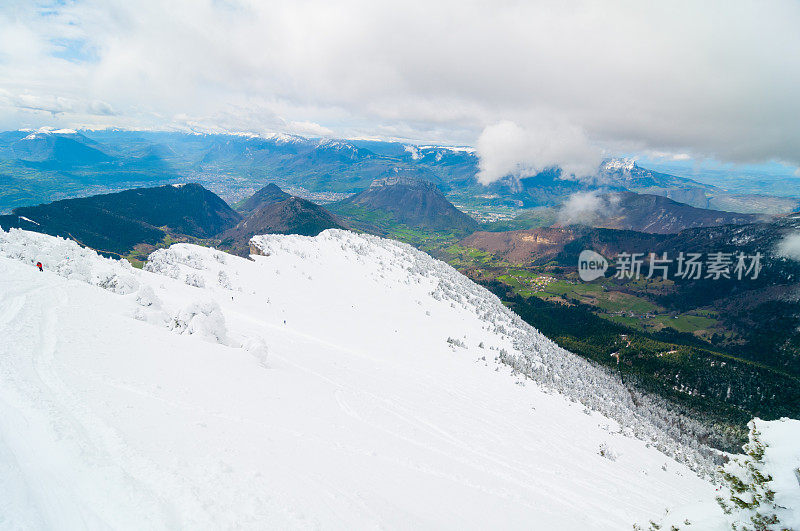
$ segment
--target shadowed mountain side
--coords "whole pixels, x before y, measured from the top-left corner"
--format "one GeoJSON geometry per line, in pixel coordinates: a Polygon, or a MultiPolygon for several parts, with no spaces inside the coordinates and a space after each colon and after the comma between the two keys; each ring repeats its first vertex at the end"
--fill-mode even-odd
{"type": "Polygon", "coordinates": [[[410,227],[438,231],[448,231],[466,233],[474,231],[479,225],[476,221],[450,203],[436,186],[432,183],[409,177],[401,176],[375,180],[368,189],[330,207],[345,216],[351,210],[387,216],[398,222],[410,227]]]}
{"type": "Polygon", "coordinates": [[[242,217],[216,195],[198,184],[186,184],[134,189],[121,192],[53,202],[36,206],[15,208],[11,215],[0,216],[0,224],[3,228],[16,227],[48,234],[72,238],[85,245],[98,250],[118,254],[126,254],[139,244],[155,245],[161,242],[167,234],[182,235],[198,238],[208,238],[235,225],[242,217]]]}
{"type": "Polygon", "coordinates": [[[568,201],[560,213],[562,224],[583,224],[599,227],[662,234],[675,234],[685,229],[733,224],[747,224],[765,220],[767,216],[745,214],[698,208],[657,195],[626,192],[617,192],[597,197],[595,201],[587,205],[576,205],[575,201],[568,201]]]}
{"type": "Polygon", "coordinates": [[[315,236],[324,230],[332,228],[346,228],[339,220],[324,208],[309,201],[286,194],[288,198],[281,201],[263,204],[254,211],[245,219],[234,227],[220,234],[220,248],[242,256],[247,256],[249,252],[249,241],[254,235],[269,234],[295,234],[309,236],[315,236]]]}
{"type": "Polygon", "coordinates": [[[255,194],[243,202],[237,209],[241,213],[246,216],[250,214],[260,207],[289,199],[291,195],[281,189],[272,182],[256,192],[255,194]]]}
{"type": "Polygon", "coordinates": [[[29,163],[46,167],[69,167],[101,164],[110,162],[114,159],[102,150],[100,145],[81,134],[42,134],[32,133],[11,144],[11,150],[18,159],[29,163]]]}

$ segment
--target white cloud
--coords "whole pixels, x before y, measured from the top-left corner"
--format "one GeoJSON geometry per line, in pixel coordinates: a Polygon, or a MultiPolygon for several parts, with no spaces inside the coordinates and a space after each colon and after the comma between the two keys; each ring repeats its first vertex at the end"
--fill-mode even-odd
{"type": "Polygon", "coordinates": [[[614,215],[619,205],[619,196],[615,194],[601,194],[596,191],[589,191],[585,192],[577,192],[571,195],[558,211],[558,222],[563,225],[580,224],[587,225],[591,225],[600,219],[614,215]]]}
{"type": "Polygon", "coordinates": [[[800,261],[800,233],[793,233],[785,236],[777,245],[776,251],[778,255],[795,260],[800,261]]]}
{"type": "Polygon", "coordinates": [[[0,128],[59,126],[217,127],[258,132],[275,130],[331,132],[335,136],[373,136],[475,145],[479,138],[489,147],[483,175],[489,181],[506,167],[514,171],[557,163],[571,164],[576,173],[584,172],[592,150],[643,152],[649,150],[735,162],[782,161],[799,166],[800,55],[785,52],[800,48],[800,3],[790,0],[761,3],[725,0],[646,3],[538,0],[497,2],[409,1],[400,10],[394,2],[347,0],[334,3],[312,0],[292,2],[244,0],[79,0],[42,7],[32,2],[11,0],[0,4],[0,94],[0,128]],[[495,138],[512,134],[515,152],[497,148],[495,138]]]}
{"type": "Polygon", "coordinates": [[[289,122],[288,126],[289,132],[296,134],[308,136],[315,136],[326,137],[333,136],[334,132],[330,129],[314,122],[306,121],[294,122],[289,122]]]}
{"type": "Polygon", "coordinates": [[[675,153],[659,151],[649,150],[644,153],[650,158],[653,159],[663,159],[673,161],[688,161],[692,159],[691,155],[687,153],[683,153],[679,152],[675,153]]]}
{"type": "Polygon", "coordinates": [[[479,182],[487,184],[510,174],[521,177],[533,175],[549,167],[558,166],[562,168],[562,177],[568,178],[573,177],[577,178],[595,175],[602,158],[600,149],[590,144],[585,135],[579,128],[562,124],[554,125],[541,125],[525,129],[510,121],[504,121],[485,128],[478,139],[477,150],[480,160],[479,182]]]}

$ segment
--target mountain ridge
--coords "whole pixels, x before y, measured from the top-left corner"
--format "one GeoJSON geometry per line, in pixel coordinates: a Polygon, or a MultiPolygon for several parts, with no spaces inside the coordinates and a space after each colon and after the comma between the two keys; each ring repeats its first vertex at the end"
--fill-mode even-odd
{"type": "Polygon", "coordinates": [[[573,222],[598,227],[661,234],[674,234],[686,229],[730,224],[735,225],[749,224],[768,220],[769,216],[736,213],[696,207],[670,199],[661,195],[621,191],[597,196],[597,204],[592,204],[588,211],[569,212],[569,203],[562,209],[563,224],[567,225],[573,222]]]}
{"type": "Polygon", "coordinates": [[[345,228],[341,221],[322,206],[284,192],[278,187],[271,183],[255,193],[252,197],[245,202],[240,211],[247,215],[236,225],[217,235],[221,248],[246,257],[250,251],[250,239],[256,235],[267,234],[294,234],[306,236],[315,236],[324,230],[345,228]]]}
{"type": "Polygon", "coordinates": [[[10,215],[0,216],[0,226],[22,228],[54,235],[68,236],[94,249],[121,255],[131,252],[138,244],[157,245],[169,234],[190,236],[196,238],[210,238],[237,223],[242,217],[215,194],[197,184],[180,184],[130,190],[81,198],[62,200],[30,207],[17,207],[10,215]]]}
{"type": "Polygon", "coordinates": [[[103,259],[69,241],[17,230],[0,233],[0,300],[15,312],[16,327],[0,319],[0,352],[8,362],[0,376],[0,398],[29,422],[10,425],[0,422],[0,438],[16,457],[13,483],[23,491],[1,488],[2,499],[22,500],[7,517],[25,528],[48,516],[38,501],[59,490],[68,502],[58,516],[60,522],[133,523],[138,527],[213,522],[226,526],[242,520],[290,527],[346,515],[349,528],[375,523],[388,528],[410,521],[431,525],[530,525],[531,518],[548,527],[583,527],[585,518],[568,509],[578,500],[614,529],[685,503],[686,492],[714,507],[714,486],[694,475],[686,465],[668,459],[657,447],[691,461],[697,450],[652,425],[659,408],[639,407],[615,377],[560,349],[501,305],[499,300],[446,265],[404,244],[333,229],[315,237],[269,235],[253,240],[263,253],[248,260],[185,243],[154,252],[145,270],[135,270],[123,262],[103,259]],[[33,455],[53,456],[61,465],[44,480],[33,455]],[[268,511],[259,503],[242,508],[241,495],[265,501],[268,511]],[[56,341],[58,356],[49,356],[40,341],[56,341]],[[59,488],[63,480],[88,478],[67,491],[59,488]],[[112,454],[111,465],[97,469],[95,459],[112,454]],[[42,274],[29,263],[37,257],[46,264],[42,274]],[[344,488],[358,498],[334,496],[344,488]],[[384,481],[400,473],[404,481],[384,481]],[[208,448],[227,447],[223,455],[208,448]],[[101,436],[114,429],[114,439],[101,436]]]}

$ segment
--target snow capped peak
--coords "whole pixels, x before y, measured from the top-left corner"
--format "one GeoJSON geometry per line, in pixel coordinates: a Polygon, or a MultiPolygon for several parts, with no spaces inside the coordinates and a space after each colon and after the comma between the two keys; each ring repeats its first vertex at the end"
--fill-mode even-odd
{"type": "Polygon", "coordinates": [[[235,131],[233,132],[229,131],[225,131],[224,134],[230,136],[234,136],[252,139],[255,138],[262,138],[262,136],[256,133],[250,132],[235,131]]]}
{"type": "Polygon", "coordinates": [[[49,134],[54,134],[71,135],[78,134],[77,130],[73,129],[63,128],[61,129],[53,129],[49,131],[49,134]]]}
{"type": "Polygon", "coordinates": [[[277,144],[287,144],[304,143],[308,141],[306,138],[299,136],[286,133],[278,132],[263,135],[264,139],[273,141],[277,144]]]}
{"type": "Polygon", "coordinates": [[[317,147],[321,148],[330,149],[341,151],[346,151],[355,152],[359,148],[345,141],[338,140],[332,139],[322,139],[317,142],[317,147]]]}
{"type": "Polygon", "coordinates": [[[343,157],[350,160],[355,160],[359,158],[370,156],[370,152],[366,150],[361,150],[356,146],[348,142],[334,139],[320,139],[316,145],[317,149],[323,150],[326,152],[335,152],[339,157],[343,157]]]}
{"type": "Polygon", "coordinates": [[[437,162],[441,161],[445,156],[459,153],[474,154],[475,149],[470,147],[422,145],[418,146],[412,145],[405,145],[404,150],[411,154],[412,160],[419,160],[427,157],[431,157],[437,162]]]}
{"type": "Polygon", "coordinates": [[[601,169],[605,171],[632,171],[636,166],[635,159],[629,158],[619,158],[617,159],[608,159],[603,162],[601,169]]]}
{"type": "Polygon", "coordinates": [[[42,127],[36,130],[27,130],[23,129],[20,131],[27,132],[31,133],[22,139],[24,140],[31,140],[44,137],[48,135],[74,135],[78,134],[77,130],[73,129],[58,129],[51,127],[42,127]]]}
{"type": "Polygon", "coordinates": [[[416,146],[412,145],[405,145],[404,147],[404,151],[410,153],[413,160],[419,160],[419,159],[423,157],[421,156],[419,150],[416,146]]]}
{"type": "Polygon", "coordinates": [[[420,150],[433,150],[444,151],[468,153],[475,153],[476,149],[472,147],[466,146],[443,146],[427,145],[418,146],[420,150]]]}
{"type": "Polygon", "coordinates": [[[290,144],[305,143],[310,141],[305,137],[282,132],[275,132],[263,134],[250,131],[241,131],[219,130],[213,129],[207,132],[199,131],[192,131],[191,134],[201,135],[212,134],[216,134],[234,137],[239,137],[247,139],[261,139],[270,141],[276,144],[290,144]]]}

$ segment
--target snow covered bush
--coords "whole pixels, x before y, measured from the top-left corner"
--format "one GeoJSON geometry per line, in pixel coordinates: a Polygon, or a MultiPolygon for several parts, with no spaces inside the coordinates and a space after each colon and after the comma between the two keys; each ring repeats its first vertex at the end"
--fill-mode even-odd
{"type": "Polygon", "coordinates": [[[140,306],[158,308],[161,304],[160,300],[155,293],[152,287],[148,285],[143,285],[137,293],[136,297],[136,301],[140,306]]]}
{"type": "Polygon", "coordinates": [[[104,289],[120,294],[127,294],[131,293],[137,289],[138,283],[132,275],[120,274],[115,271],[103,271],[95,273],[92,283],[104,289]]]}
{"type": "Polygon", "coordinates": [[[72,240],[12,228],[7,232],[0,229],[0,255],[27,263],[33,267],[38,262],[42,262],[46,271],[53,272],[62,277],[88,283],[118,294],[127,294],[135,292],[139,286],[130,263],[124,260],[115,260],[99,256],[95,251],[82,247],[72,240]]]}
{"type": "Polygon", "coordinates": [[[217,281],[219,285],[225,289],[232,290],[233,288],[229,277],[225,271],[220,270],[217,277],[217,281]]]}
{"type": "Polygon", "coordinates": [[[455,347],[463,348],[467,348],[466,344],[461,340],[457,338],[448,337],[447,339],[447,343],[452,346],[455,347]]]}
{"type": "Polygon", "coordinates": [[[723,495],[717,496],[716,502],[722,511],[711,511],[712,503],[705,511],[684,507],[669,512],[656,522],[651,522],[650,529],[732,529],[736,531],[779,531],[800,529],[800,475],[797,471],[800,461],[800,420],[784,418],[767,422],[757,418],[749,423],[749,441],[743,446],[744,454],[734,457],[720,468],[723,495]],[[702,528],[697,520],[702,519],[702,528]]]}
{"type": "Polygon", "coordinates": [[[242,342],[242,348],[251,354],[263,364],[265,363],[268,355],[268,348],[266,344],[262,339],[249,337],[242,342]]]}
{"type": "Polygon", "coordinates": [[[716,498],[725,513],[734,517],[731,527],[737,531],[763,531],[785,529],[780,524],[778,513],[780,509],[775,500],[776,493],[772,485],[773,478],[766,469],[764,458],[766,447],[756,426],[755,419],[749,423],[749,441],[744,446],[745,455],[732,460],[720,469],[728,492],[728,500],[720,496],[716,498]]]}
{"type": "Polygon", "coordinates": [[[184,283],[190,286],[201,288],[205,287],[205,282],[203,278],[195,273],[190,273],[185,276],[184,283]]]}
{"type": "MultiPolygon", "coordinates": [[[[159,249],[150,254],[147,262],[144,267],[145,270],[174,278],[178,278],[180,274],[180,270],[178,266],[183,265],[195,270],[201,271],[207,269],[202,254],[196,251],[196,248],[187,244],[175,244],[166,249],[159,249]]],[[[224,263],[224,259],[216,258],[217,262],[224,263]]]]}
{"type": "Polygon", "coordinates": [[[181,271],[177,264],[171,263],[164,261],[158,261],[148,260],[143,267],[144,270],[165,276],[170,278],[177,279],[180,277],[181,271]]]}
{"type": "Polygon", "coordinates": [[[218,304],[212,301],[207,301],[203,302],[196,302],[189,305],[172,318],[169,326],[172,330],[182,334],[199,334],[222,344],[228,344],[227,331],[224,316],[218,304]]]}
{"type": "Polygon", "coordinates": [[[600,444],[598,452],[599,455],[611,461],[616,461],[618,454],[612,450],[610,446],[604,442],[600,444]]]}

